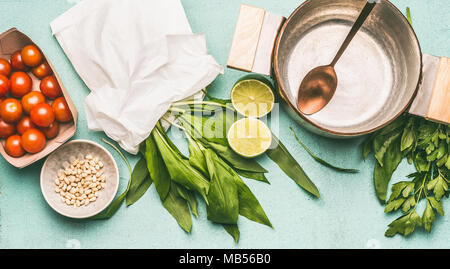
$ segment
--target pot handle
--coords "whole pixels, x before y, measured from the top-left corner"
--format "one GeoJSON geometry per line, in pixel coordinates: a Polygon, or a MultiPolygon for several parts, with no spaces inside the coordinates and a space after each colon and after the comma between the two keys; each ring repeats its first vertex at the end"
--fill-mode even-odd
{"type": "Polygon", "coordinates": [[[423,117],[429,120],[447,124],[450,124],[450,58],[444,57],[440,57],[424,54],[423,59],[422,83],[419,87],[417,95],[412,104],[409,110],[409,113],[415,115],[423,117]]]}
{"type": "Polygon", "coordinates": [[[265,75],[270,75],[272,66],[272,54],[276,38],[282,25],[285,20],[283,16],[270,13],[263,9],[245,4],[241,4],[239,14],[228,59],[227,66],[236,69],[243,71],[257,73],[265,75]]]}

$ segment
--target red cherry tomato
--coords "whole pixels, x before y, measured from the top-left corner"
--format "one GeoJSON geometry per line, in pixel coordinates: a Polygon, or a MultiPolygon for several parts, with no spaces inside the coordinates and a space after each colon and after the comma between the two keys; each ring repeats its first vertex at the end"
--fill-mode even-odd
{"type": "Polygon", "coordinates": [[[58,135],[59,131],[59,123],[56,121],[54,121],[50,126],[45,128],[41,128],[42,131],[45,135],[47,139],[50,139],[54,138],[58,135]]]}
{"type": "Polygon", "coordinates": [[[20,120],[21,117],[23,112],[22,106],[20,102],[16,99],[12,98],[11,98],[4,100],[0,105],[0,117],[5,121],[9,123],[14,123],[20,120]]]}
{"type": "Polygon", "coordinates": [[[55,118],[55,114],[52,108],[49,104],[45,103],[42,103],[37,105],[32,109],[30,113],[30,117],[33,123],[40,127],[48,127],[54,122],[55,118]]]}
{"type": "Polygon", "coordinates": [[[47,76],[51,75],[53,73],[48,63],[46,62],[44,62],[37,66],[32,69],[32,72],[37,78],[42,79],[47,76]]]}
{"type": "Polygon", "coordinates": [[[39,104],[44,103],[46,102],[45,97],[41,92],[37,91],[32,91],[22,97],[21,104],[22,102],[23,109],[25,113],[29,114],[34,107],[39,104]]]}
{"type": "Polygon", "coordinates": [[[46,140],[45,136],[42,131],[41,131],[37,129],[29,129],[21,136],[22,140],[22,146],[25,151],[33,154],[41,151],[45,148],[46,140]]]}
{"type": "Polygon", "coordinates": [[[59,97],[52,103],[52,107],[55,114],[56,120],[63,123],[72,120],[73,118],[72,114],[66,101],[64,97],[59,97]]]}
{"type": "Polygon", "coordinates": [[[8,78],[4,75],[0,75],[0,96],[4,96],[9,92],[10,88],[10,82],[8,78]]]}
{"type": "Polygon", "coordinates": [[[12,74],[10,79],[11,87],[11,94],[15,97],[19,98],[31,91],[32,85],[32,81],[30,77],[27,73],[19,71],[12,74]]]}
{"type": "Polygon", "coordinates": [[[40,87],[41,92],[47,97],[51,99],[54,99],[62,95],[62,91],[58,82],[55,76],[51,75],[46,77],[41,80],[40,87]]]}
{"type": "Polygon", "coordinates": [[[5,122],[3,119],[0,119],[0,138],[6,138],[14,134],[16,130],[15,126],[14,124],[5,122]]]}
{"type": "Polygon", "coordinates": [[[28,68],[23,62],[21,54],[21,52],[20,50],[13,53],[10,60],[12,68],[17,71],[27,71],[28,69],[28,68]]]}
{"type": "Polygon", "coordinates": [[[39,65],[42,61],[42,55],[39,49],[34,45],[28,45],[24,47],[21,52],[22,59],[25,65],[32,67],[35,67],[39,65]]]}
{"type": "Polygon", "coordinates": [[[17,132],[22,135],[24,133],[28,130],[30,129],[37,128],[36,126],[31,120],[28,116],[25,116],[19,121],[16,127],[17,128],[17,132]]]}
{"type": "Polygon", "coordinates": [[[7,138],[5,145],[5,150],[7,154],[13,157],[20,157],[24,155],[26,153],[25,152],[22,146],[22,140],[21,136],[17,135],[13,135],[7,138]]]}
{"type": "Polygon", "coordinates": [[[0,59],[0,75],[3,75],[7,77],[11,74],[11,66],[8,60],[1,58],[0,59]]]}

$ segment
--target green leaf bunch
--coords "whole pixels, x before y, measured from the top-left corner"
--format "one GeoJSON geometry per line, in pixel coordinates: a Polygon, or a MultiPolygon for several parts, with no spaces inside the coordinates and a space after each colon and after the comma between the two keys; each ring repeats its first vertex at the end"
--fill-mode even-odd
{"type": "Polygon", "coordinates": [[[423,227],[430,233],[437,214],[444,216],[442,199],[449,196],[450,172],[450,126],[433,122],[411,115],[403,115],[394,122],[367,138],[362,145],[363,157],[366,158],[372,151],[376,160],[373,177],[376,194],[381,203],[385,203],[385,213],[401,211],[402,215],[391,223],[385,235],[389,237],[399,234],[406,236],[410,235],[417,227],[423,227]],[[389,182],[398,165],[403,159],[407,159],[409,163],[414,165],[416,172],[407,176],[411,180],[394,183],[388,200],[386,201],[389,182]],[[420,216],[415,207],[422,201],[426,203],[425,209],[420,216]]]}
{"type": "MultiPolygon", "coordinates": [[[[106,211],[95,217],[97,219],[106,219],[111,217],[118,209],[125,198],[128,206],[138,201],[153,183],[165,210],[169,212],[185,232],[190,233],[192,229],[192,215],[198,217],[198,207],[197,198],[200,197],[205,203],[208,220],[221,226],[238,242],[240,235],[238,224],[239,215],[253,221],[267,226],[273,227],[260,203],[241,177],[247,178],[270,184],[265,175],[268,171],[258,163],[256,159],[245,158],[235,153],[228,144],[226,136],[228,129],[238,118],[237,112],[228,105],[232,101],[215,98],[207,95],[208,99],[201,101],[185,101],[172,104],[171,112],[177,112],[177,123],[164,119],[174,126],[184,131],[188,144],[189,156],[184,156],[167,135],[159,121],[151,134],[140,146],[140,159],[130,173],[130,179],[126,191],[117,198],[106,211]]],[[[293,180],[302,188],[316,197],[320,197],[318,189],[278,138],[274,136],[274,146],[267,151],[267,156],[271,159],[293,180]]]]}

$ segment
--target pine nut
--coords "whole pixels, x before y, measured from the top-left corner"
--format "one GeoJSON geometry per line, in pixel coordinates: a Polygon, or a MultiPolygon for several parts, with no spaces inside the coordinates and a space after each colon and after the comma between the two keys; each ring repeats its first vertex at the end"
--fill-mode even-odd
{"type": "Polygon", "coordinates": [[[103,170],[104,165],[98,158],[89,154],[84,157],[81,154],[76,160],[75,157],[70,157],[70,162],[64,162],[62,166],[66,169],[61,169],[54,181],[55,188],[54,186],[55,193],[58,193],[61,198],[61,201],[66,204],[75,207],[86,206],[92,202],[96,201],[100,195],[99,191],[106,187],[106,177],[103,170]]]}

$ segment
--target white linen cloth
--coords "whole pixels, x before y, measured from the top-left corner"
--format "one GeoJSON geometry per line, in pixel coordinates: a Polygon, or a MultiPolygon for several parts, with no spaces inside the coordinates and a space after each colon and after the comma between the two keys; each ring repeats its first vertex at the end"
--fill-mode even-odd
{"type": "Polygon", "coordinates": [[[166,113],[172,102],[178,101],[193,95],[208,85],[225,70],[208,54],[204,34],[193,34],[190,27],[180,0],[83,0],[50,23],[53,33],[77,72],[91,91],[85,101],[86,118],[90,130],[103,130],[107,136],[118,142],[123,149],[133,154],[137,154],[139,144],[147,138],[158,120],[166,113]]]}

